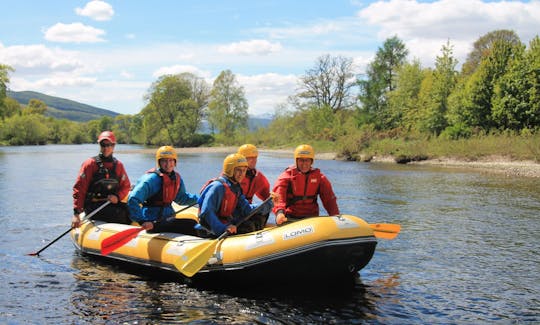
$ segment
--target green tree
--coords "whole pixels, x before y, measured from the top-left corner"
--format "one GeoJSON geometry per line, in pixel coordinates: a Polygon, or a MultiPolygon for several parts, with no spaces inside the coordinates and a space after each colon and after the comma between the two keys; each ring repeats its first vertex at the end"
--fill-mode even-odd
{"type": "Polygon", "coordinates": [[[385,117],[388,119],[383,122],[389,128],[404,127],[409,130],[414,129],[418,123],[419,115],[418,111],[419,107],[418,102],[418,98],[421,86],[425,73],[421,66],[419,60],[415,60],[411,63],[406,63],[401,65],[396,76],[396,88],[388,93],[388,113],[385,117]]]}
{"type": "Polygon", "coordinates": [[[49,136],[49,130],[46,125],[46,119],[43,115],[31,114],[29,115],[16,115],[5,120],[1,133],[1,137],[6,140],[9,145],[29,145],[46,144],[49,136]]]}
{"type": "Polygon", "coordinates": [[[506,30],[498,30],[492,31],[482,36],[474,42],[472,51],[468,55],[466,60],[462,67],[462,75],[468,76],[474,73],[484,58],[490,55],[494,42],[500,41],[514,45],[520,45],[521,41],[515,32],[511,30],[506,30]]]}
{"type": "Polygon", "coordinates": [[[390,126],[384,123],[389,121],[388,102],[388,92],[395,90],[395,77],[400,66],[405,62],[408,52],[403,42],[396,36],[388,39],[384,42],[383,46],[378,49],[374,61],[368,65],[366,73],[366,79],[358,80],[359,90],[360,109],[363,114],[368,116],[367,120],[374,123],[380,129],[384,129],[390,126]]]}
{"type": "Polygon", "coordinates": [[[6,116],[6,105],[5,100],[7,97],[7,86],[9,83],[9,72],[13,72],[14,70],[13,68],[7,65],[1,64],[0,65],[0,117],[3,121],[6,116]]]}
{"type": "Polygon", "coordinates": [[[248,103],[245,97],[243,87],[238,85],[234,74],[229,69],[221,72],[214,82],[210,95],[210,101],[208,105],[208,120],[212,127],[218,130],[223,139],[230,142],[234,140],[235,130],[241,131],[247,130],[248,110],[248,103]]]}
{"type": "Polygon", "coordinates": [[[494,90],[499,78],[505,74],[511,59],[521,46],[504,40],[498,40],[493,43],[488,55],[482,58],[480,64],[476,70],[470,77],[463,79],[463,84],[458,87],[456,92],[453,93],[450,100],[450,106],[449,119],[453,120],[453,124],[458,124],[486,131],[497,126],[497,122],[493,120],[492,111],[492,107],[494,96],[494,90]]]}
{"type": "Polygon", "coordinates": [[[44,115],[47,109],[47,105],[42,101],[37,99],[31,99],[26,107],[22,112],[25,115],[33,114],[44,115]]]}
{"type": "Polygon", "coordinates": [[[155,82],[154,82],[145,97],[148,103],[141,112],[143,116],[143,129],[146,135],[147,143],[158,144],[163,144],[168,143],[177,146],[186,146],[192,144],[203,115],[204,105],[206,105],[207,93],[208,89],[203,80],[189,73],[162,76],[155,82]]]}
{"type": "Polygon", "coordinates": [[[514,56],[510,59],[507,71],[498,81],[495,86],[492,115],[494,120],[501,129],[508,129],[519,131],[524,128],[533,129],[540,126],[540,39],[537,35],[530,43],[527,50],[522,47],[516,48],[514,56]]]}
{"type": "Polygon", "coordinates": [[[301,99],[306,101],[304,106],[320,108],[326,107],[331,108],[333,112],[352,107],[354,103],[354,99],[350,90],[355,86],[354,79],[352,59],[341,56],[337,56],[333,57],[327,54],[318,58],[314,68],[308,70],[304,76],[300,77],[300,82],[301,92],[296,95],[301,99]]]}
{"type": "Polygon", "coordinates": [[[448,126],[448,122],[446,116],[449,104],[448,99],[450,95],[454,90],[457,82],[457,75],[456,66],[458,62],[453,55],[453,48],[448,41],[441,49],[441,55],[436,57],[435,69],[429,77],[429,82],[427,81],[422,85],[422,89],[420,93],[420,106],[422,110],[420,126],[420,130],[438,135],[448,126]]]}
{"type": "Polygon", "coordinates": [[[5,118],[7,118],[17,114],[21,114],[21,110],[22,110],[21,106],[15,99],[8,97],[6,97],[3,102],[3,106],[1,109],[0,107],[2,120],[5,118]]]}

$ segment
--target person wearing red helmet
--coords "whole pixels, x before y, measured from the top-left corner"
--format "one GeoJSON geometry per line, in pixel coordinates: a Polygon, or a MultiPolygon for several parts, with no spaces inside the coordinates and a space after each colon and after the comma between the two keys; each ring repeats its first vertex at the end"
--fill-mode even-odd
{"type": "Polygon", "coordinates": [[[74,214],[72,218],[72,227],[76,228],[80,226],[80,214],[84,212],[88,214],[102,205],[107,201],[111,203],[94,215],[93,219],[111,222],[128,224],[131,222],[128,216],[126,204],[121,202],[128,194],[131,186],[129,178],[122,163],[113,156],[116,140],[114,133],[110,131],[103,131],[98,137],[97,141],[100,147],[100,153],[96,156],[86,159],[82,164],[75,183],[73,187],[73,202],[74,214]]]}
{"type": "Polygon", "coordinates": [[[281,199],[274,207],[273,211],[276,216],[276,223],[279,225],[287,221],[292,221],[303,218],[319,215],[319,206],[317,202],[319,195],[325,209],[329,215],[336,215],[340,214],[335,195],[330,182],[326,176],[317,168],[312,168],[315,155],[313,147],[306,144],[298,146],[294,152],[295,165],[286,168],[284,172],[279,176],[274,187],[273,191],[277,193],[281,199]]]}

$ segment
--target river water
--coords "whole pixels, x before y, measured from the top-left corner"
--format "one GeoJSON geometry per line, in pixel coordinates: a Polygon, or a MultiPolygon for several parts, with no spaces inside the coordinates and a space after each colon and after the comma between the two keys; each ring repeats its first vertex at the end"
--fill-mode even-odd
{"type": "MultiPolygon", "coordinates": [[[[159,324],[182,323],[204,324],[247,323],[274,324],[515,324],[540,322],[540,188],[538,179],[510,177],[464,169],[316,160],[315,167],[319,167],[332,181],[342,213],[356,215],[371,223],[384,222],[401,224],[403,230],[395,240],[380,240],[372,260],[359,274],[355,285],[328,288],[325,280],[302,286],[280,285],[281,274],[261,281],[261,286],[233,289],[192,287],[181,280],[110,264],[79,255],[67,235],[35,257],[25,255],[41,248],[68,229],[72,211],[71,189],[80,165],[84,159],[97,153],[98,145],[48,145],[32,147],[0,147],[0,324],[159,324]]],[[[178,168],[190,192],[197,192],[206,180],[219,174],[225,153],[184,154],[180,149],[178,168]]],[[[138,146],[118,145],[115,154],[125,165],[132,183],[155,163],[153,154],[140,153],[138,146]]],[[[272,184],[283,168],[292,163],[292,154],[286,156],[262,152],[258,165],[272,184]]]]}

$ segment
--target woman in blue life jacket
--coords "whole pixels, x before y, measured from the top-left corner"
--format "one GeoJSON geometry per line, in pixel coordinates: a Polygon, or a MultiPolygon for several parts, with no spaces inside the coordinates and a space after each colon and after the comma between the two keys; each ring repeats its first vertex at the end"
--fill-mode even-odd
{"type": "Polygon", "coordinates": [[[189,219],[176,219],[174,210],[171,204],[174,201],[181,205],[188,205],[195,204],[200,197],[196,194],[191,194],[186,191],[185,184],[179,173],[174,170],[177,165],[177,154],[174,148],[170,146],[162,146],[156,152],[156,162],[157,168],[152,168],[139,178],[135,186],[130,193],[128,199],[128,206],[131,219],[139,224],[150,233],[161,232],[172,232],[193,235],[198,234],[194,228],[196,221],[189,219]]]}
{"type": "MultiPolygon", "coordinates": [[[[226,231],[232,234],[237,233],[247,233],[257,230],[256,224],[250,220],[246,220],[239,225],[240,221],[250,214],[259,205],[255,204],[250,204],[246,198],[242,193],[241,182],[245,176],[248,168],[248,164],[246,158],[238,153],[228,155],[224,160],[222,172],[219,178],[210,180],[202,190],[199,200],[199,217],[201,225],[210,229],[215,236],[219,236],[226,231]]],[[[263,214],[270,213],[273,206],[273,200],[268,200],[258,213],[263,214]]]]}

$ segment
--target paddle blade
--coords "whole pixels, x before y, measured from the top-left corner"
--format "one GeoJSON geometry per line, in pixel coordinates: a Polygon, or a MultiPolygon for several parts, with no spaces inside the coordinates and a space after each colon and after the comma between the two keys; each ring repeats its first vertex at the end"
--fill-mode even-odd
{"type": "Polygon", "coordinates": [[[107,255],[120,247],[124,245],[137,236],[139,232],[145,229],[141,227],[139,228],[132,228],[122,231],[111,236],[103,240],[101,244],[101,255],[107,255]]]}
{"type": "Polygon", "coordinates": [[[187,251],[180,257],[176,260],[174,262],[175,267],[183,274],[188,277],[191,277],[199,271],[203,267],[204,267],[213,254],[219,241],[218,239],[205,242],[200,244],[187,251]]]}
{"type": "Polygon", "coordinates": [[[385,223],[381,224],[370,224],[370,226],[374,232],[375,237],[385,239],[389,239],[389,240],[393,239],[397,236],[401,229],[401,226],[398,224],[388,224],[385,223]]]}

